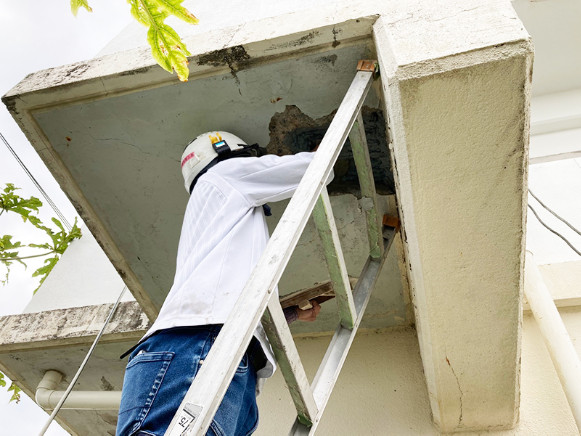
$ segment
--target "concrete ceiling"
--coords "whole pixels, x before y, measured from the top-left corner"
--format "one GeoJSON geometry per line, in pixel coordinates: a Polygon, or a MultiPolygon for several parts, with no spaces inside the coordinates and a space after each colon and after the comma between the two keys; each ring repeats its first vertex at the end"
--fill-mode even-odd
{"type": "MultiPolygon", "coordinates": [[[[354,67],[358,59],[374,57],[370,41],[315,54],[270,63],[253,68],[191,80],[187,83],[134,91],[120,96],[54,107],[34,113],[34,118],[112,238],[156,309],[160,307],[172,283],[181,222],[187,199],[179,169],[179,158],[184,147],[191,138],[206,130],[225,130],[233,132],[251,143],[268,144],[270,119],[288,105],[295,105],[306,115],[315,119],[329,114],[337,108],[354,75],[354,67]]],[[[328,279],[318,236],[310,225],[281,282],[281,294],[307,287],[328,279]]],[[[349,273],[357,277],[366,258],[365,221],[356,197],[350,193],[333,197],[339,228],[344,239],[349,273]]],[[[402,320],[405,310],[399,273],[395,271],[395,277],[389,280],[397,287],[383,305],[374,306],[378,311],[396,313],[402,320]]],[[[284,210],[284,205],[273,205],[273,216],[268,222],[272,229],[284,210]]],[[[366,102],[369,107],[378,107],[378,95],[372,90],[366,102]]]]}

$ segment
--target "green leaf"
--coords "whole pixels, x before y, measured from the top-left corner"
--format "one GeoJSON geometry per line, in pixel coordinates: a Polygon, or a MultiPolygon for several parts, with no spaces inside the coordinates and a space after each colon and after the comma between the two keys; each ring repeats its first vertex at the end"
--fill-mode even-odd
{"type": "Polygon", "coordinates": [[[152,55],[161,67],[170,72],[175,71],[180,81],[187,81],[189,73],[187,56],[191,55],[175,30],[163,21],[169,16],[173,15],[189,23],[197,24],[199,20],[185,8],[181,4],[183,0],[128,0],[131,5],[131,13],[137,20],[148,27],[147,39],[152,51],[152,55]]]}
{"type": "Polygon", "coordinates": [[[92,12],[92,8],[89,6],[87,1],[85,0],[71,0],[71,10],[74,16],[77,16],[78,11],[80,7],[81,7],[85,8],[88,12],[92,12]]]}
{"type": "Polygon", "coordinates": [[[13,212],[19,214],[25,219],[29,217],[32,212],[37,212],[42,205],[42,203],[37,197],[31,197],[27,199],[19,196],[14,192],[20,188],[15,188],[13,184],[7,183],[1,195],[0,193],[0,208],[1,212],[13,212]]]}
{"type": "Polygon", "coordinates": [[[37,287],[33,292],[34,295],[37,292],[57,263],[60,257],[58,255],[44,260],[45,265],[37,269],[32,275],[32,277],[41,277],[39,283],[37,287]]]}
{"type": "Polygon", "coordinates": [[[137,0],[127,0],[131,5],[131,13],[136,20],[145,26],[149,27],[149,15],[147,11],[142,4],[142,3],[137,0]]]}
{"type": "MultiPolygon", "coordinates": [[[[7,390],[9,392],[13,392],[12,396],[11,397],[10,402],[14,401],[18,404],[21,398],[20,395],[21,389],[16,385],[12,382],[10,386],[7,390]]],[[[7,382],[6,384],[5,376],[1,371],[0,373],[0,387],[6,387],[7,382]]]]}
{"type": "Polygon", "coordinates": [[[159,8],[165,11],[170,15],[173,15],[188,23],[193,24],[198,24],[199,22],[198,18],[181,5],[182,0],[178,1],[166,0],[154,0],[155,3],[157,3],[159,8]]]}
{"type": "Polygon", "coordinates": [[[52,248],[48,243],[38,244],[31,243],[26,246],[34,248],[40,248],[45,249],[52,250],[52,248]]]}
{"type": "Polygon", "coordinates": [[[18,404],[20,401],[20,394],[21,390],[18,386],[13,383],[12,383],[10,387],[8,388],[8,392],[12,391],[13,393],[9,401],[10,402],[14,401],[18,404]]]}
{"type": "Polygon", "coordinates": [[[2,252],[6,250],[10,250],[15,249],[21,247],[21,242],[17,241],[16,242],[12,242],[12,235],[3,235],[0,239],[0,252],[2,252]]]}
{"type": "Polygon", "coordinates": [[[76,217],[72,228],[70,232],[69,233],[69,237],[71,241],[75,239],[79,239],[82,237],[82,233],[80,229],[77,224],[77,219],[76,217]]]}
{"type": "Polygon", "coordinates": [[[11,269],[10,267],[13,262],[17,262],[21,264],[26,268],[26,264],[22,260],[18,259],[19,255],[19,252],[14,250],[22,247],[21,241],[12,242],[12,235],[3,235],[0,239],[0,264],[5,269],[5,273],[0,280],[0,285],[5,285],[8,281],[11,269]]]}
{"type": "Polygon", "coordinates": [[[65,232],[65,230],[61,222],[57,219],[53,217],[52,219],[51,217],[52,222],[56,224],[62,232],[65,232]]]}

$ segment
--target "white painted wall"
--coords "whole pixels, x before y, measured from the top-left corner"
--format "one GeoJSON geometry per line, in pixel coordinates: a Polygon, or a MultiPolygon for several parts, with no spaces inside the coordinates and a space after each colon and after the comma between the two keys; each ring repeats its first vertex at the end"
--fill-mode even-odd
{"type": "MultiPolygon", "coordinates": [[[[66,308],[111,303],[116,300],[124,286],[123,282],[106,256],[88,229],[83,226],[82,231],[83,235],[81,239],[73,241],[44,283],[22,312],[27,313],[66,308]]],[[[135,301],[130,292],[126,292],[122,301],[135,301]]]]}
{"type": "MultiPolygon", "coordinates": [[[[581,230],[581,203],[578,199],[581,191],[581,157],[541,163],[534,163],[536,159],[549,155],[577,152],[581,151],[581,89],[573,89],[568,91],[534,97],[531,103],[531,132],[530,145],[529,188],[547,205],[577,228],[581,230]]],[[[544,228],[530,211],[527,222],[527,248],[535,254],[536,261],[539,265],[575,261],[580,257],[557,237],[544,228]]],[[[566,237],[572,244],[581,250],[581,237],[555,218],[529,195],[529,202],[545,222],[566,237]]]]}
{"type": "MultiPolygon", "coordinates": [[[[436,435],[440,434],[433,425],[415,330],[405,328],[388,331],[366,331],[358,334],[317,432],[318,435],[436,435]]],[[[574,436],[579,434],[557,376],[535,321],[530,313],[525,313],[523,323],[520,420],[513,430],[485,432],[497,436],[574,436]]],[[[256,436],[286,434],[294,419],[294,407],[280,373],[276,372],[272,380],[266,383],[263,393],[259,396],[260,422],[256,436]]],[[[297,339],[297,345],[308,375],[312,377],[331,337],[297,339]]],[[[561,309],[561,313],[578,352],[581,354],[581,307],[561,309]]]]}

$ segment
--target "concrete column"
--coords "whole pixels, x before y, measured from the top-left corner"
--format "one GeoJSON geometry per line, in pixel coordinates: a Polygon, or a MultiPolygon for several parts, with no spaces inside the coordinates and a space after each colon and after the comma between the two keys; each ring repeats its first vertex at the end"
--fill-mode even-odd
{"type": "Polygon", "coordinates": [[[471,2],[471,7],[460,8],[457,2],[440,3],[396,19],[383,15],[374,25],[374,34],[381,71],[398,197],[420,347],[434,421],[442,432],[511,428],[519,419],[521,304],[523,272],[530,92],[532,49],[528,35],[508,3],[471,2]]]}

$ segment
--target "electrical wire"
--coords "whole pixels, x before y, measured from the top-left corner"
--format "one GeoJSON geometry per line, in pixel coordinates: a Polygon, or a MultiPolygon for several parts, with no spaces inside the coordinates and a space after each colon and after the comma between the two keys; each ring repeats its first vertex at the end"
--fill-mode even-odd
{"type": "Polygon", "coordinates": [[[581,252],[574,247],[564,236],[550,227],[543,221],[541,219],[533,207],[529,204],[528,205],[528,206],[531,210],[539,222],[546,228],[560,238],[574,251],[580,256],[581,256],[581,252]]]}
{"type": "Polygon", "coordinates": [[[569,227],[579,235],[581,236],[581,232],[577,229],[570,223],[560,216],[550,208],[543,203],[529,188],[528,191],[538,203],[540,203],[544,208],[561,221],[569,227]]]}
{"type": "Polygon", "coordinates": [[[7,148],[37,188],[50,206],[51,206],[57,216],[60,220],[63,225],[70,231],[72,227],[66,218],[59,209],[42,187],[26,166],[19,157],[0,131],[0,137],[7,148]]]}
{"type": "Polygon", "coordinates": [[[72,390],[85,366],[93,352],[104,331],[115,312],[125,291],[127,290],[126,284],[123,288],[102,327],[86,355],[77,372],[71,381],[68,387],[54,409],[52,413],[38,435],[43,436],[69,395],[72,390]]]}

